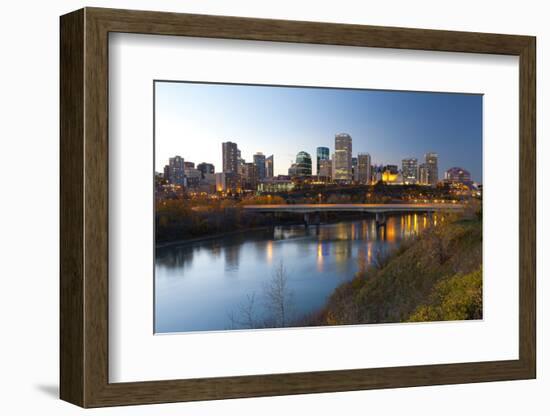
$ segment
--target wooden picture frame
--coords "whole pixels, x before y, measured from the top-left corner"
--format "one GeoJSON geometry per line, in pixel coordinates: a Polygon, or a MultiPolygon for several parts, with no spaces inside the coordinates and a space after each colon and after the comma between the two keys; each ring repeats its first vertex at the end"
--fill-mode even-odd
{"type": "Polygon", "coordinates": [[[535,295],[536,235],[536,188],[535,109],[536,41],[534,37],[509,35],[428,30],[216,16],[90,8],[85,8],[60,17],[60,63],[61,71],[60,112],[61,167],[60,318],[60,395],[62,399],[83,407],[93,407],[327,392],[536,378],[536,299],[535,295]],[[108,35],[113,32],[338,45],[510,55],[519,56],[520,181],[519,326],[519,359],[515,360],[348,370],[126,383],[109,383],[108,374],[108,139],[108,35]]]}

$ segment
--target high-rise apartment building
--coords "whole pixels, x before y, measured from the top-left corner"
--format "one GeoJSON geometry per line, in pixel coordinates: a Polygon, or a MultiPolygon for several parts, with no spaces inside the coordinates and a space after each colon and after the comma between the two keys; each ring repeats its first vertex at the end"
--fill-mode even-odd
{"type": "Polygon", "coordinates": [[[239,162],[240,156],[240,152],[238,148],[236,143],[232,142],[222,142],[222,168],[223,172],[238,173],[239,162]]]}
{"type": "Polygon", "coordinates": [[[352,139],[350,135],[345,133],[340,133],[335,136],[335,143],[334,166],[333,177],[336,181],[347,182],[352,182],[352,139]]]}

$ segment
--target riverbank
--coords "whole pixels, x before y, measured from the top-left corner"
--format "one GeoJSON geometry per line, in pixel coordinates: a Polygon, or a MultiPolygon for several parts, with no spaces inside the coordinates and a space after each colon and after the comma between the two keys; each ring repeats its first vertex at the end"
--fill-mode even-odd
{"type": "Polygon", "coordinates": [[[374,265],[356,274],[352,280],[339,286],[328,299],[324,308],[306,319],[305,325],[333,325],[406,322],[411,321],[436,321],[478,319],[482,319],[482,222],[480,218],[463,218],[447,221],[435,227],[431,227],[416,238],[403,243],[396,251],[377,260],[374,265]]]}

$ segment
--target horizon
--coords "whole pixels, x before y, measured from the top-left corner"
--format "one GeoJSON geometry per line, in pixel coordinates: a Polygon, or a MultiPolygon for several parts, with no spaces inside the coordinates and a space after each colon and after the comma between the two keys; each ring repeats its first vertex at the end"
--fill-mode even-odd
{"type": "Polygon", "coordinates": [[[424,155],[432,151],[438,154],[439,180],[443,177],[444,172],[453,167],[460,167],[469,171],[474,181],[482,183],[482,94],[468,94],[333,88],[201,83],[173,81],[155,81],[155,171],[161,172],[170,157],[179,155],[189,162],[214,164],[216,172],[220,172],[222,164],[222,142],[235,142],[247,162],[251,162],[254,154],[261,152],[267,157],[274,155],[274,175],[286,175],[298,152],[305,151],[312,157],[312,173],[316,174],[316,147],[328,147],[332,158],[335,134],[346,133],[352,137],[352,156],[356,158],[359,153],[370,153],[372,165],[396,165],[401,169],[401,159],[416,158],[419,165],[424,162],[424,155]],[[322,133],[325,129],[333,132],[322,133]]]}

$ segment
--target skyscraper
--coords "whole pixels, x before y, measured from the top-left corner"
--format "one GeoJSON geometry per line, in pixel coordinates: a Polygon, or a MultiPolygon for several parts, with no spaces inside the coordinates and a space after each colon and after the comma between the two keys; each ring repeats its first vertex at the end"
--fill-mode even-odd
{"type": "Polygon", "coordinates": [[[185,164],[184,159],[180,156],[175,156],[169,159],[169,179],[170,183],[177,185],[184,186],[185,184],[185,164]]]}
{"type": "Polygon", "coordinates": [[[358,158],[356,157],[352,157],[352,178],[353,182],[358,182],[359,173],[358,170],[358,158]]]}
{"type": "Polygon", "coordinates": [[[415,158],[408,158],[402,160],[402,170],[403,182],[406,184],[414,184],[418,182],[418,160],[415,158]]]}
{"type": "Polygon", "coordinates": [[[265,162],[266,176],[267,178],[271,178],[274,177],[274,156],[272,155],[268,157],[267,157],[265,162]]]}
{"type": "Polygon", "coordinates": [[[335,136],[335,149],[334,164],[335,168],[333,174],[333,176],[336,181],[347,182],[352,182],[352,139],[350,135],[345,133],[340,133],[335,136]]]}
{"type": "Polygon", "coordinates": [[[300,151],[296,157],[296,176],[311,176],[312,172],[312,162],[310,154],[304,151],[300,151]]]}
{"type": "Polygon", "coordinates": [[[330,152],[329,148],[325,147],[317,147],[316,164],[316,173],[319,177],[320,171],[321,161],[324,160],[329,160],[330,156],[330,152]]]}
{"type": "Polygon", "coordinates": [[[425,162],[428,166],[429,174],[428,183],[433,186],[437,185],[439,179],[438,168],[438,157],[437,153],[429,152],[425,154],[425,162]]]}
{"type": "Polygon", "coordinates": [[[259,152],[253,155],[253,162],[256,167],[257,177],[258,180],[263,180],[266,176],[266,158],[264,154],[260,152],[259,152]]]}
{"type": "Polygon", "coordinates": [[[232,142],[223,142],[222,145],[223,173],[224,172],[238,173],[238,169],[240,154],[239,150],[236,143],[232,142]]]}
{"type": "Polygon", "coordinates": [[[357,167],[358,173],[358,182],[362,184],[370,184],[372,175],[371,170],[371,157],[369,153],[358,153],[358,163],[357,167]]]}

